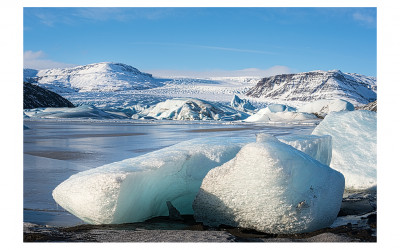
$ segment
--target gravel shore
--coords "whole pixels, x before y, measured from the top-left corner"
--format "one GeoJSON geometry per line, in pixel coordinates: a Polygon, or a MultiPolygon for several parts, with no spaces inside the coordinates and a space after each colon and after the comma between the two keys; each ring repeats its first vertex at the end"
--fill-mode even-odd
{"type": "Polygon", "coordinates": [[[337,219],[331,227],[308,233],[285,235],[264,233],[249,229],[226,226],[222,225],[217,228],[206,227],[200,223],[197,223],[191,215],[182,215],[182,220],[173,219],[167,216],[153,218],[144,222],[113,225],[82,225],[71,227],[55,227],[39,225],[25,222],[23,237],[24,242],[377,242],[377,234],[376,191],[361,192],[346,193],[343,199],[342,206],[337,219]]]}

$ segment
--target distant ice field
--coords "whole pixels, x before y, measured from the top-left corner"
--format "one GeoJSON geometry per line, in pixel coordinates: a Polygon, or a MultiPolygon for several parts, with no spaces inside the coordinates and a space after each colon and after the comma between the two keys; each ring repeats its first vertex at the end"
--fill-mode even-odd
{"type": "Polygon", "coordinates": [[[83,223],[82,221],[64,210],[56,204],[51,195],[53,188],[72,175],[82,171],[152,152],[180,142],[196,138],[213,137],[217,136],[228,137],[255,137],[259,133],[269,133],[276,136],[287,135],[310,135],[316,125],[281,125],[274,125],[222,122],[215,121],[201,122],[170,121],[144,122],[131,120],[117,121],[110,120],[96,121],[46,120],[30,120],[26,119],[23,124],[29,128],[24,130],[24,221],[43,225],[70,226],[83,223]]]}

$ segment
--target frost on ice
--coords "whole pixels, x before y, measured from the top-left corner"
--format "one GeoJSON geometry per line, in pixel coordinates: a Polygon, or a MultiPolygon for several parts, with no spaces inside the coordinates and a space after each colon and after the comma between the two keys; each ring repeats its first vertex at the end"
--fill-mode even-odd
{"type": "Polygon", "coordinates": [[[318,100],[307,104],[303,106],[298,109],[299,112],[313,113],[316,114],[321,117],[325,117],[328,114],[332,112],[345,111],[353,111],[354,109],[354,105],[349,102],[344,100],[338,99],[334,99],[336,100],[318,100]]]}
{"type": "Polygon", "coordinates": [[[215,226],[222,224],[250,228],[269,233],[296,233],[313,231],[329,226],[336,218],[340,208],[344,189],[344,179],[343,175],[291,146],[281,142],[272,136],[264,134],[257,137],[257,142],[245,145],[233,159],[221,166],[211,170],[204,179],[193,205],[195,219],[202,222],[206,225],[215,226]]]}
{"type": "Polygon", "coordinates": [[[196,139],[185,142],[137,157],[109,164],[73,175],[54,189],[53,194],[55,201],[65,209],[86,222],[93,224],[102,224],[138,222],[157,216],[168,215],[166,202],[170,201],[182,214],[193,214],[192,203],[200,187],[202,180],[209,170],[226,162],[234,157],[243,145],[249,141],[249,139],[216,137],[212,138],[196,139]]]}
{"type": "Polygon", "coordinates": [[[376,112],[360,110],[348,112],[338,112],[327,115],[323,121],[316,127],[312,133],[314,135],[328,135],[332,136],[332,158],[330,166],[344,174],[346,181],[346,189],[366,189],[376,187],[377,184],[376,179],[377,175],[376,171],[377,165],[377,116],[376,112]]]}

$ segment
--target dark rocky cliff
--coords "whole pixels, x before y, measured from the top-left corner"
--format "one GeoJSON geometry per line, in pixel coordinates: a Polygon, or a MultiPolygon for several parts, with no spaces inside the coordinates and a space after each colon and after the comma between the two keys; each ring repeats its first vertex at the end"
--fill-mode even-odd
{"type": "Polygon", "coordinates": [[[23,109],[29,109],[43,107],[75,107],[71,102],[59,95],[53,92],[32,84],[24,82],[23,91],[23,109]]]}

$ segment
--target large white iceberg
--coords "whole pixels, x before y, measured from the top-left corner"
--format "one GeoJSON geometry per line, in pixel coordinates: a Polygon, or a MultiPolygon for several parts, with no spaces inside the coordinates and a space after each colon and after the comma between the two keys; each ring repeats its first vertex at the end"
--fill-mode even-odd
{"type": "Polygon", "coordinates": [[[217,226],[222,224],[250,228],[269,233],[296,233],[313,231],[329,226],[336,218],[340,208],[344,189],[344,179],[343,175],[291,146],[281,142],[271,135],[258,135],[256,143],[250,143],[243,147],[233,159],[221,166],[210,170],[204,179],[193,205],[195,219],[202,222],[206,225],[217,226]]]}
{"type": "Polygon", "coordinates": [[[213,138],[196,139],[185,142],[137,157],[109,164],[73,175],[54,189],[53,194],[54,200],[65,209],[86,222],[93,224],[103,224],[137,222],[157,216],[168,215],[166,202],[170,201],[182,214],[193,214],[192,203],[200,187],[202,180],[209,170],[226,162],[234,157],[240,149],[250,139],[240,138],[230,138],[217,137],[213,138]]]}
{"type": "Polygon", "coordinates": [[[323,100],[318,100],[304,105],[299,108],[298,109],[299,112],[311,113],[316,114],[320,117],[324,117],[328,114],[332,112],[347,111],[352,111],[355,109],[353,105],[349,102],[344,100],[338,99],[328,100],[330,99],[321,99],[323,100]]]}
{"type": "Polygon", "coordinates": [[[328,114],[323,121],[316,127],[312,133],[314,135],[328,135],[332,136],[332,158],[330,166],[344,174],[346,181],[346,189],[366,189],[375,187],[377,184],[377,175],[376,171],[377,167],[377,112],[362,110],[347,112],[345,111],[328,114]]]}
{"type": "Polygon", "coordinates": [[[293,112],[294,109],[290,108],[285,105],[281,105],[275,104],[276,105],[271,105],[259,110],[258,112],[243,121],[250,122],[280,122],[295,121],[314,120],[318,118],[315,115],[307,113],[293,112]]]}

